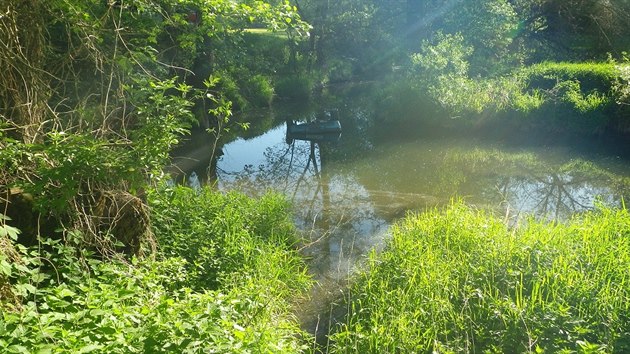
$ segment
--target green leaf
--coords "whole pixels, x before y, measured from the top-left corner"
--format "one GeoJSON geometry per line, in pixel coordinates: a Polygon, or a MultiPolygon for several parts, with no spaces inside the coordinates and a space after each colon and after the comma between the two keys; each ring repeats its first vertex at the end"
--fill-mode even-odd
{"type": "Polygon", "coordinates": [[[93,309],[88,313],[93,317],[103,316],[107,314],[108,314],[108,312],[101,309],[93,309]]]}
{"type": "Polygon", "coordinates": [[[62,288],[58,293],[59,298],[70,297],[72,297],[76,295],[76,293],[66,288],[62,288]]]}
{"type": "Polygon", "coordinates": [[[109,326],[104,326],[106,327],[99,327],[99,332],[100,332],[107,335],[111,335],[116,333],[118,331],[114,328],[109,326]]]}
{"type": "Polygon", "coordinates": [[[48,346],[46,347],[41,348],[35,353],[38,354],[51,354],[53,351],[54,346],[48,346]]]}
{"type": "Polygon", "coordinates": [[[102,349],[103,346],[101,345],[94,344],[90,344],[82,348],[76,353],[88,353],[93,352],[97,350],[102,349]]]}
{"type": "Polygon", "coordinates": [[[20,230],[14,227],[5,224],[0,226],[0,237],[4,237],[9,236],[12,240],[17,240],[19,234],[21,233],[20,230]]]}
{"type": "Polygon", "coordinates": [[[27,348],[21,345],[13,345],[8,348],[8,352],[11,353],[20,353],[29,354],[30,352],[27,348]]]}
{"type": "Polygon", "coordinates": [[[0,260],[0,273],[4,274],[7,276],[11,276],[12,272],[12,267],[5,259],[1,259],[3,260],[0,260]]]}
{"type": "Polygon", "coordinates": [[[17,289],[22,292],[25,293],[35,294],[37,292],[37,288],[30,284],[19,284],[15,285],[16,288],[17,289]]]}

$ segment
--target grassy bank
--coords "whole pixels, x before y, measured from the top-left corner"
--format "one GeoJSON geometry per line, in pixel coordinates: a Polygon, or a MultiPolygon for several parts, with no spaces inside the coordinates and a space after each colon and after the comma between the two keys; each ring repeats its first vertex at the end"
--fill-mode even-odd
{"type": "Polygon", "coordinates": [[[294,241],[294,234],[283,199],[272,195],[255,200],[236,194],[223,195],[209,190],[194,191],[184,187],[150,193],[153,230],[160,247],[155,259],[133,260],[103,260],[81,246],[81,234],[66,232],[65,242],[44,240],[35,248],[27,249],[16,244],[14,235],[2,234],[1,244],[8,242],[16,249],[10,254],[0,249],[0,353],[199,353],[203,352],[238,353],[302,352],[305,338],[290,313],[290,301],[301,294],[310,284],[301,259],[291,246],[294,241]]]}
{"type": "MultiPolygon", "coordinates": [[[[309,352],[309,337],[302,332],[291,314],[291,302],[310,286],[303,261],[293,247],[296,239],[285,200],[273,194],[254,200],[237,193],[221,194],[206,189],[198,191],[179,187],[150,192],[149,197],[154,234],[160,248],[154,258],[104,260],[81,246],[81,235],[73,231],[65,233],[65,242],[44,240],[34,249],[17,245],[15,229],[2,226],[0,261],[0,351],[10,353],[159,353],[163,352],[280,353],[309,352]]],[[[330,353],[485,352],[493,353],[542,352],[627,352],[630,348],[630,217],[626,210],[604,209],[578,217],[565,224],[545,224],[530,220],[517,230],[506,227],[502,220],[456,203],[442,211],[435,210],[407,218],[392,229],[393,237],[384,253],[372,255],[365,272],[359,274],[349,292],[347,321],[331,335],[330,353]]]]}
{"type": "Polygon", "coordinates": [[[414,74],[407,78],[408,82],[401,84],[399,79],[384,89],[382,101],[386,109],[379,108],[380,116],[409,118],[409,114],[400,114],[401,107],[414,107],[415,119],[442,120],[444,125],[475,125],[492,124],[488,126],[514,124],[529,128],[536,127],[549,130],[583,134],[600,134],[606,132],[628,134],[630,130],[630,96],[627,91],[630,84],[629,65],[627,61],[575,62],[543,62],[515,68],[508,72],[491,76],[470,76],[465,70],[453,71],[448,66],[439,70],[428,70],[428,64],[418,60],[414,74]],[[423,116],[418,117],[417,112],[423,112],[423,116]]]}
{"type": "Polygon", "coordinates": [[[385,253],[371,257],[367,271],[358,276],[351,292],[350,313],[345,324],[332,336],[332,353],[478,352],[491,353],[543,352],[558,353],[627,352],[630,348],[630,273],[630,217],[626,210],[604,210],[582,216],[564,224],[546,224],[530,221],[519,229],[508,229],[502,221],[490,215],[456,204],[443,211],[433,211],[408,218],[393,228],[393,237],[385,253]]]}

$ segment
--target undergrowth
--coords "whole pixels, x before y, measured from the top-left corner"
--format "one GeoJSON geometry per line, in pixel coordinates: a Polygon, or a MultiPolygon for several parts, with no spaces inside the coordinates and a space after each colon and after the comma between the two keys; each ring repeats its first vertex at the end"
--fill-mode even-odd
{"type": "Polygon", "coordinates": [[[565,224],[547,224],[530,220],[522,228],[510,229],[501,221],[483,212],[474,210],[456,203],[444,211],[435,210],[408,218],[393,228],[393,238],[385,252],[379,255],[373,254],[366,271],[358,276],[352,289],[347,320],[332,336],[331,353],[512,353],[525,352],[548,353],[620,353],[630,351],[630,274],[630,217],[627,211],[604,209],[578,217],[565,224]]]}
{"type": "Polygon", "coordinates": [[[624,70],[628,66],[625,58],[620,64],[614,60],[595,62],[543,62],[516,68],[511,71],[497,75],[481,76],[474,77],[469,74],[467,58],[469,48],[459,42],[457,36],[448,36],[438,44],[425,48],[422,52],[412,56],[412,77],[417,79],[412,88],[418,88],[442,109],[441,115],[452,117],[468,116],[469,120],[514,117],[548,127],[589,134],[602,132],[608,129],[620,129],[628,119],[624,108],[627,104],[627,84],[624,70]]]}
{"type": "Polygon", "coordinates": [[[305,337],[290,313],[290,302],[301,294],[309,285],[302,261],[291,247],[293,231],[283,212],[285,203],[280,197],[270,195],[260,200],[253,200],[237,194],[223,195],[207,190],[196,192],[183,187],[151,193],[154,232],[161,242],[161,249],[154,259],[132,260],[103,260],[83,248],[81,232],[67,232],[64,241],[43,240],[33,249],[14,244],[20,262],[9,260],[7,254],[0,252],[0,278],[10,283],[12,294],[20,300],[19,306],[0,306],[0,353],[241,353],[302,352],[305,337]]]}

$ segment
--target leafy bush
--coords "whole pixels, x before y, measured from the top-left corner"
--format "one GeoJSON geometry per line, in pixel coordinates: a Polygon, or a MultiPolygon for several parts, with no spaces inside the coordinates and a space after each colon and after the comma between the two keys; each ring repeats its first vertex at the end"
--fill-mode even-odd
{"type": "Polygon", "coordinates": [[[352,290],[349,317],[333,336],[333,353],[346,352],[374,353],[393,352],[468,352],[512,353],[521,352],[627,352],[630,348],[630,291],[628,270],[630,266],[630,216],[626,210],[601,209],[597,212],[584,215],[565,224],[545,224],[530,220],[522,228],[510,229],[493,216],[456,204],[441,212],[436,210],[408,218],[393,228],[393,238],[384,253],[371,256],[368,269],[357,278],[352,290]]]}
{"type": "Polygon", "coordinates": [[[256,107],[268,107],[271,103],[273,98],[274,92],[273,86],[268,78],[262,75],[254,75],[248,79],[245,85],[246,89],[246,94],[249,102],[256,107]]]}
{"type": "Polygon", "coordinates": [[[624,58],[623,62],[616,65],[615,67],[619,73],[619,80],[615,83],[614,88],[617,103],[623,107],[627,111],[630,106],[630,58],[628,58],[627,53],[624,53],[624,58]]]}
{"type": "Polygon", "coordinates": [[[446,34],[438,33],[435,40],[432,42],[424,41],[420,52],[412,55],[413,70],[426,82],[419,82],[420,85],[430,85],[438,78],[445,75],[450,75],[458,77],[467,77],[469,66],[468,59],[473,52],[473,48],[465,43],[464,38],[461,33],[453,34],[446,34]]]}
{"type": "Polygon", "coordinates": [[[273,75],[273,74],[287,69],[289,63],[291,42],[286,32],[274,32],[264,29],[247,29],[244,34],[243,38],[244,42],[244,48],[246,51],[246,57],[257,59],[253,60],[246,60],[243,64],[247,66],[250,71],[267,75],[273,75]]]}
{"type": "Polygon", "coordinates": [[[559,62],[544,62],[522,69],[526,76],[526,80],[531,87],[539,87],[542,89],[547,89],[551,88],[559,82],[574,80],[580,82],[584,91],[589,91],[596,90],[602,92],[608,92],[613,84],[619,76],[614,64],[610,62],[583,62],[579,63],[559,62]]]}
{"type": "Polygon", "coordinates": [[[128,137],[120,136],[117,141],[96,137],[91,133],[53,130],[43,135],[41,142],[28,144],[0,135],[0,165],[8,176],[4,182],[17,185],[35,196],[36,205],[41,211],[66,212],[70,206],[69,202],[85,193],[92,193],[98,189],[104,190],[124,186],[132,190],[138,190],[146,183],[149,176],[159,177],[169,157],[168,152],[178,141],[179,136],[185,133],[193,120],[189,110],[190,102],[185,98],[189,88],[184,85],[176,85],[172,79],[164,81],[143,81],[126,88],[130,96],[130,102],[135,105],[135,112],[128,116],[129,121],[134,121],[133,126],[128,127],[128,137]],[[166,94],[168,90],[173,90],[180,94],[166,94]]]}
{"type": "Polygon", "coordinates": [[[313,86],[313,81],[309,78],[302,75],[296,76],[290,76],[284,77],[278,80],[275,87],[275,91],[279,97],[293,99],[306,99],[310,98],[313,86]]]}
{"type": "Polygon", "coordinates": [[[110,353],[198,353],[212,351],[230,353],[263,352],[298,352],[301,346],[296,336],[299,331],[277,299],[260,287],[246,287],[220,292],[195,292],[185,286],[190,279],[186,271],[186,260],[174,258],[159,261],[145,261],[132,265],[121,263],[108,263],[86,258],[87,265],[75,259],[76,249],[56,243],[48,243],[54,250],[40,254],[33,249],[23,255],[24,265],[13,265],[12,274],[17,283],[13,286],[28,300],[20,311],[5,311],[0,322],[0,351],[10,353],[54,352],[65,353],[105,352],[110,353]],[[55,272],[41,272],[52,266],[55,272]]]}
{"type": "Polygon", "coordinates": [[[465,46],[463,37],[456,35],[442,35],[436,44],[425,43],[421,52],[413,56],[415,75],[420,79],[419,87],[435,102],[452,115],[509,112],[520,112],[538,120],[547,125],[553,124],[576,131],[589,133],[604,131],[608,126],[615,112],[610,109],[623,91],[620,87],[621,73],[612,61],[599,63],[591,62],[577,63],[555,62],[545,62],[514,70],[512,73],[495,77],[481,77],[471,78],[468,73],[468,57],[470,50],[465,46]],[[456,53],[449,57],[449,52],[456,53]]]}
{"type": "Polygon", "coordinates": [[[284,213],[285,204],[280,197],[268,195],[259,202],[236,194],[225,196],[205,189],[199,194],[183,187],[151,194],[156,232],[164,243],[157,260],[147,259],[130,263],[118,260],[102,261],[83,248],[81,232],[67,232],[65,242],[44,239],[38,246],[31,249],[17,246],[20,262],[9,262],[6,254],[0,251],[0,289],[9,282],[14,296],[22,303],[0,313],[0,352],[15,353],[47,352],[64,353],[100,352],[105,353],[203,353],[210,352],[233,353],[302,353],[305,335],[290,314],[289,301],[299,297],[309,284],[301,258],[290,247],[293,229],[284,213]]]}

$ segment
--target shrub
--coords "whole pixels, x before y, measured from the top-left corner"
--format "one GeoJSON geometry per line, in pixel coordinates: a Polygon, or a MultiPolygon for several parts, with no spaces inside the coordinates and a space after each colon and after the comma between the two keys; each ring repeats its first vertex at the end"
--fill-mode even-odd
{"type": "MultiPolygon", "coordinates": [[[[105,261],[97,259],[82,247],[84,235],[77,231],[67,231],[64,242],[42,239],[39,245],[30,249],[16,247],[20,262],[9,262],[4,247],[0,252],[0,292],[9,282],[14,300],[21,303],[0,314],[0,352],[15,353],[47,352],[64,353],[94,352],[109,353],[272,353],[302,353],[305,335],[299,328],[290,312],[289,301],[297,298],[310,284],[301,259],[296,251],[290,249],[294,231],[285,212],[286,204],[282,198],[271,194],[257,201],[238,194],[223,195],[207,190],[196,192],[180,186],[172,190],[150,193],[155,229],[163,245],[156,259],[135,260],[131,263],[118,260],[105,261]]],[[[16,230],[2,228],[13,242],[16,230]]],[[[7,238],[0,234],[0,245],[7,238]]]]}
{"type": "Polygon", "coordinates": [[[133,265],[117,262],[109,263],[87,258],[82,263],[75,258],[77,249],[57,243],[45,242],[54,250],[40,254],[35,249],[23,254],[23,264],[13,266],[14,289],[27,300],[19,311],[4,311],[0,323],[0,351],[8,353],[29,353],[40,352],[73,353],[99,352],[104,353],[188,353],[215,352],[236,353],[259,352],[299,352],[301,343],[297,336],[301,332],[288,315],[279,298],[260,287],[242,287],[220,292],[216,291],[195,292],[186,286],[190,279],[186,269],[186,261],[180,258],[171,258],[159,261],[147,260],[133,265]],[[46,267],[54,272],[42,272],[46,267]]]}
{"type": "Polygon", "coordinates": [[[311,79],[305,76],[287,76],[289,77],[284,77],[278,80],[275,87],[275,91],[279,97],[283,98],[294,99],[306,99],[310,98],[312,89],[313,87],[313,83],[311,79]]]}
{"type": "Polygon", "coordinates": [[[246,92],[247,97],[248,101],[256,107],[267,107],[271,104],[274,94],[274,90],[269,79],[262,75],[255,75],[250,77],[245,84],[246,92]]]}

